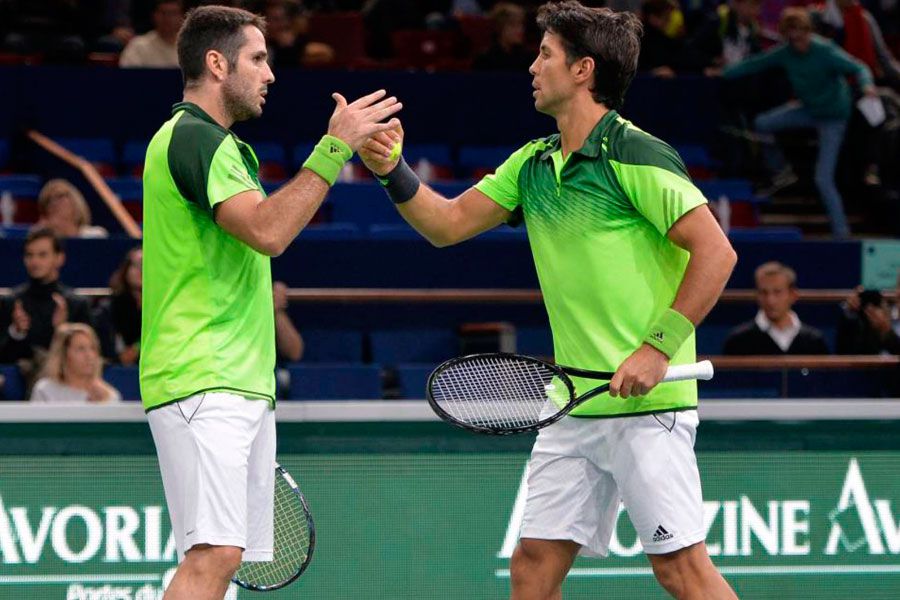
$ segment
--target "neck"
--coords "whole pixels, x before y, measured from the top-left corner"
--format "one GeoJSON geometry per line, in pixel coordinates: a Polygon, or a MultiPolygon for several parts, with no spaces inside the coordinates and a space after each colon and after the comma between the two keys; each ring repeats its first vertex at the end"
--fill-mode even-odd
{"type": "Polygon", "coordinates": [[[557,125],[561,135],[561,144],[563,155],[568,157],[568,154],[581,148],[589,135],[596,125],[609,111],[604,105],[598,104],[588,95],[580,95],[573,99],[570,105],[556,115],[557,125]]]}
{"type": "Polygon", "coordinates": [[[86,376],[71,374],[66,374],[64,381],[65,384],[76,389],[87,390],[89,389],[94,379],[94,376],[86,376]]]}
{"type": "Polygon", "coordinates": [[[221,95],[214,90],[212,90],[207,87],[198,87],[184,90],[183,102],[189,102],[195,104],[205,111],[213,120],[224,128],[228,129],[233,125],[234,120],[225,108],[221,95]]]}
{"type": "Polygon", "coordinates": [[[793,323],[792,315],[791,312],[787,312],[778,319],[776,320],[770,320],[770,324],[777,329],[781,330],[789,328],[793,323]]]}
{"type": "Polygon", "coordinates": [[[52,274],[42,278],[32,278],[33,282],[44,286],[48,286],[52,285],[58,281],[58,274],[52,274]]]}
{"type": "Polygon", "coordinates": [[[177,32],[170,34],[162,33],[157,31],[157,33],[162,40],[171,45],[176,45],[177,39],[177,32]]]}

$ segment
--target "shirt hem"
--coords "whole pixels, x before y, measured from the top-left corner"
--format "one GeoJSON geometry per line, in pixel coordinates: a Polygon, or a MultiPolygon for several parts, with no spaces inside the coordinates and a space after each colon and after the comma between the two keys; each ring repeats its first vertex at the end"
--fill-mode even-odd
{"type": "Polygon", "coordinates": [[[669,412],[678,412],[697,409],[697,404],[686,406],[666,407],[643,411],[622,413],[602,414],[576,414],[570,413],[566,416],[577,418],[592,419],[603,419],[625,417],[643,416],[648,415],[669,412]]]}
{"type": "Polygon", "coordinates": [[[270,407],[274,409],[276,404],[275,396],[245,389],[225,386],[215,386],[213,387],[195,390],[167,401],[144,407],[145,413],[148,413],[159,408],[178,402],[191,396],[204,393],[221,392],[237,393],[244,396],[248,399],[252,400],[256,399],[269,401],[270,407]]]}

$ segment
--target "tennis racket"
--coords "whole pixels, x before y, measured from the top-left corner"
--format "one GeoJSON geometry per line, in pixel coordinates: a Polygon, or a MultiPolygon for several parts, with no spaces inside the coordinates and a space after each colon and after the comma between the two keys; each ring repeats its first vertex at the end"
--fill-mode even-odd
{"type": "MultiPolygon", "coordinates": [[[[593,371],[553,364],[527,356],[503,353],[472,354],[446,361],[433,371],[427,382],[427,400],[436,414],[449,423],[474,432],[499,435],[514,434],[535,431],[556,422],[580,404],[609,390],[609,381],[615,373],[593,371]],[[571,376],[608,381],[577,397],[571,376]]],[[[697,363],[669,367],[662,381],[667,382],[694,379],[711,380],[714,368],[708,360],[697,363]]]]}
{"type": "Polygon", "coordinates": [[[273,560],[264,562],[243,562],[233,578],[233,582],[246,589],[254,591],[271,591],[283,588],[297,579],[305,570],[310,563],[315,545],[315,532],[314,523],[307,502],[293,478],[282,466],[276,464],[276,471],[274,495],[274,535],[273,560]]]}

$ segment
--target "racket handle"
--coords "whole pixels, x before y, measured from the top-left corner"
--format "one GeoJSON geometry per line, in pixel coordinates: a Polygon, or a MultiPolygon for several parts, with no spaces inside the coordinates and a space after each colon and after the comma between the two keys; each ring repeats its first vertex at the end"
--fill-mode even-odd
{"type": "Polygon", "coordinates": [[[712,364],[708,359],[700,362],[682,365],[670,366],[667,370],[666,374],[662,380],[666,382],[698,379],[699,380],[709,380],[713,378],[714,370],[712,364]]]}

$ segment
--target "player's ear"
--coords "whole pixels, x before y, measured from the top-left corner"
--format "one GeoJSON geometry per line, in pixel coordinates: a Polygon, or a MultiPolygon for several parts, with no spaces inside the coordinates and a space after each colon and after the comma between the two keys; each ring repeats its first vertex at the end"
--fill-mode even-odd
{"type": "Polygon", "coordinates": [[[593,58],[589,57],[582,57],[574,62],[571,69],[577,83],[581,83],[592,79],[595,68],[595,63],[593,58]]]}
{"type": "Polygon", "coordinates": [[[228,62],[225,56],[221,53],[215,50],[210,50],[206,52],[205,60],[206,66],[214,81],[224,81],[228,74],[229,70],[228,62]]]}

